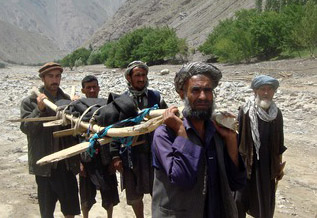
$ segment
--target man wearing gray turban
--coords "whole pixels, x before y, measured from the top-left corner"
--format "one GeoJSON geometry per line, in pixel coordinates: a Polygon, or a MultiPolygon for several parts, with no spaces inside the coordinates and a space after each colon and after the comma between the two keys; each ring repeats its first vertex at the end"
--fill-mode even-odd
{"type": "Polygon", "coordinates": [[[185,108],[182,112],[185,120],[181,120],[177,115],[179,112],[177,107],[171,107],[167,109],[163,115],[163,124],[155,130],[152,146],[154,173],[154,179],[152,205],[152,218],[158,218],[170,217],[179,218],[214,218],[218,217],[229,218],[233,218],[237,217],[237,209],[231,192],[240,188],[245,184],[246,175],[244,165],[242,160],[238,153],[237,137],[234,131],[219,126],[210,119],[213,111],[214,95],[214,90],[222,76],[221,71],[212,65],[200,62],[195,62],[184,65],[176,75],[174,80],[175,88],[179,95],[185,102],[185,108]]]}
{"type": "Polygon", "coordinates": [[[239,217],[245,217],[247,212],[252,216],[262,218],[272,218],[274,213],[275,203],[275,194],[277,182],[283,177],[283,169],[286,163],[282,163],[282,153],[287,149],[284,145],[283,126],[283,118],[280,110],[273,101],[273,97],[279,85],[279,81],[272,77],[264,75],[261,75],[254,78],[251,84],[254,94],[248,101],[245,106],[240,109],[239,116],[239,150],[246,165],[248,178],[246,187],[240,190],[235,193],[235,198],[239,212],[239,217]]]}
{"type": "MultiPolygon", "coordinates": [[[[146,134],[134,139],[136,146],[131,146],[124,148],[119,152],[121,146],[118,144],[112,146],[113,164],[116,169],[122,172],[122,181],[123,187],[126,191],[127,204],[131,205],[137,218],[144,218],[143,209],[143,198],[144,194],[152,193],[153,179],[153,174],[151,150],[152,134],[146,134]]],[[[133,61],[128,66],[124,74],[126,80],[128,85],[128,90],[123,95],[128,95],[134,100],[135,104],[140,110],[146,108],[152,107],[155,105],[162,109],[168,107],[158,91],[154,90],[148,89],[148,76],[149,69],[147,65],[141,61],[133,61]]]]}

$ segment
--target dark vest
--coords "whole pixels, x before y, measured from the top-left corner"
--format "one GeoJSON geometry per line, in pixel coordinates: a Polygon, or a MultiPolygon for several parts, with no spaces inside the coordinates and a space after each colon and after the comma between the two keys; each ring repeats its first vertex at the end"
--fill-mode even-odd
{"type": "MultiPolygon", "coordinates": [[[[244,114],[243,109],[240,109],[239,116],[239,151],[246,166],[247,174],[249,180],[251,177],[253,161],[254,149],[254,145],[251,132],[249,113],[244,114]]],[[[270,129],[271,141],[272,146],[271,147],[271,167],[270,165],[271,171],[271,179],[275,179],[278,175],[278,171],[280,166],[280,161],[279,156],[287,149],[284,146],[283,123],[283,119],[281,111],[278,108],[278,114],[275,120],[272,121],[272,128],[270,129]]]]}

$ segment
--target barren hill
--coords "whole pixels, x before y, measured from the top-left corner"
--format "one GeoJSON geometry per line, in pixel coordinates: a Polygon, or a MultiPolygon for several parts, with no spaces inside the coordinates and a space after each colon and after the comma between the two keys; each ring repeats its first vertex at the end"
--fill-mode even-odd
{"type": "Polygon", "coordinates": [[[27,31],[22,30],[11,24],[4,22],[0,20],[0,55],[0,60],[5,61],[12,61],[19,64],[41,63],[43,62],[60,58],[62,55],[66,55],[62,51],[57,48],[53,41],[45,37],[38,34],[27,31]]]}
{"type": "MultiPolygon", "coordinates": [[[[27,41],[22,40],[24,35],[29,34],[25,32],[31,32],[45,37],[51,40],[50,46],[54,43],[55,50],[70,52],[78,47],[93,34],[95,30],[102,26],[105,21],[114,14],[117,9],[126,1],[124,0],[37,0],[0,0],[0,21],[8,23],[21,30],[16,32],[15,38],[16,42],[10,42],[10,44],[4,44],[3,40],[0,41],[0,50],[4,53],[10,53],[10,50],[15,50],[19,48],[13,45],[23,45],[22,47],[28,47],[32,46],[37,55],[44,55],[40,53],[47,48],[43,40],[34,40],[32,44],[24,45],[27,41]]],[[[10,60],[15,62],[29,55],[26,51],[20,50],[16,55],[16,59],[10,60]]],[[[0,27],[1,34],[9,40],[9,35],[0,27]]],[[[32,63],[42,61],[35,58],[32,59],[36,61],[23,60],[24,63],[32,63]]],[[[14,27],[10,32],[16,31],[14,27]]],[[[7,24],[6,29],[11,29],[7,24]]],[[[0,59],[6,59],[0,55],[0,59]]],[[[58,52],[60,56],[64,53],[58,52]]],[[[55,56],[50,56],[51,60],[55,56]]],[[[46,56],[50,54],[43,54],[46,56]]]]}
{"type": "Polygon", "coordinates": [[[217,25],[220,20],[233,16],[235,11],[244,8],[250,8],[254,7],[254,0],[175,0],[171,1],[167,0],[127,0],[118,10],[111,20],[109,20],[95,33],[91,39],[85,42],[85,46],[89,46],[90,44],[94,47],[98,47],[108,41],[117,39],[122,35],[134,29],[145,26],[164,26],[166,25],[175,29],[179,37],[186,38],[189,45],[196,47],[204,41],[215,25],[217,25]]]}

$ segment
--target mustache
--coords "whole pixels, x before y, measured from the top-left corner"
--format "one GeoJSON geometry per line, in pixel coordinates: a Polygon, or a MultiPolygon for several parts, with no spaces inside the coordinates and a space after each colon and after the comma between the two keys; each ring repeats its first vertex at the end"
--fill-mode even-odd
{"type": "Polygon", "coordinates": [[[205,100],[201,100],[197,99],[199,100],[194,101],[194,103],[207,103],[212,104],[212,101],[205,100]]]}
{"type": "Polygon", "coordinates": [[[52,83],[51,86],[55,86],[54,85],[58,86],[60,84],[54,83],[52,83]]]}

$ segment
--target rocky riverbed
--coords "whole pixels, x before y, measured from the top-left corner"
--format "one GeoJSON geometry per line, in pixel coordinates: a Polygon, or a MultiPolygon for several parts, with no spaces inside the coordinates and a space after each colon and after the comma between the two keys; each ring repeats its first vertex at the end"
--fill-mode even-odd
{"type": "MultiPolygon", "coordinates": [[[[285,144],[288,148],[284,156],[286,162],[285,175],[278,187],[275,217],[317,217],[317,148],[317,138],[316,134],[317,118],[317,61],[312,59],[287,60],[266,62],[244,65],[224,65],[216,64],[223,73],[223,78],[216,90],[216,97],[217,111],[225,110],[236,114],[240,106],[252,95],[252,91],[249,87],[253,76],[260,74],[268,74],[280,80],[280,87],[275,95],[275,101],[283,112],[284,120],[285,144]]],[[[34,176],[28,174],[27,163],[27,144],[25,135],[19,129],[19,125],[5,120],[19,118],[19,108],[21,100],[29,94],[32,86],[40,86],[42,83],[37,74],[38,67],[9,66],[4,69],[0,69],[1,80],[0,87],[0,125],[2,136],[0,147],[0,211],[1,217],[24,217],[28,218],[39,217],[39,211],[37,203],[36,188],[34,176]]],[[[80,81],[85,75],[94,74],[99,80],[101,88],[100,97],[107,97],[109,92],[122,93],[126,88],[126,84],[122,74],[124,69],[108,69],[101,65],[95,65],[77,68],[74,72],[67,69],[63,75],[61,86],[66,92],[70,93],[72,85],[76,87],[77,95],[81,95],[80,91],[81,87],[80,81]]],[[[160,65],[150,67],[149,79],[151,89],[159,89],[168,105],[181,105],[180,100],[173,88],[173,80],[175,73],[180,69],[181,65],[160,65]],[[162,73],[162,69],[168,69],[162,73]]],[[[120,195],[121,203],[114,208],[114,217],[133,217],[133,210],[126,205],[124,191],[120,195]]],[[[101,207],[100,196],[97,203],[91,210],[91,217],[104,217],[106,213],[101,207]]],[[[146,217],[151,217],[150,203],[151,197],[146,195],[145,212],[146,217]]],[[[55,217],[63,217],[57,205],[55,217]]]]}

